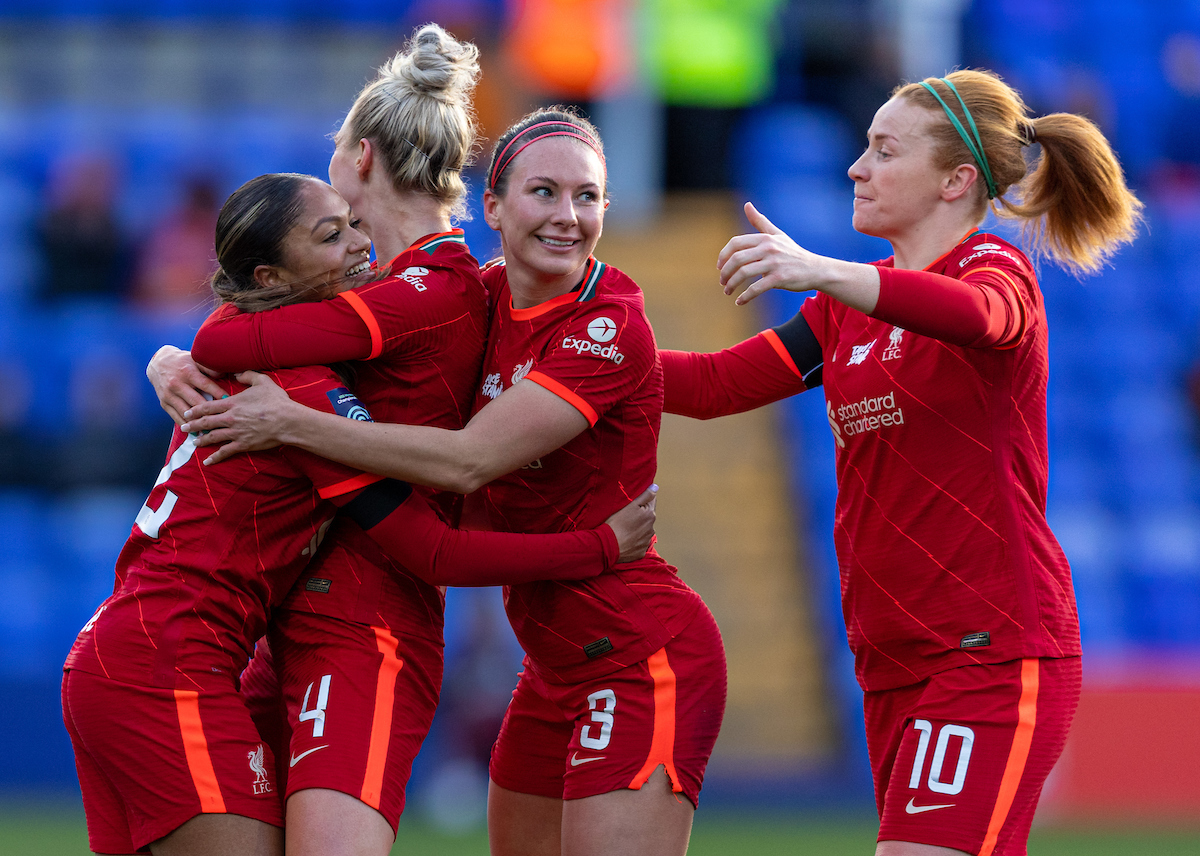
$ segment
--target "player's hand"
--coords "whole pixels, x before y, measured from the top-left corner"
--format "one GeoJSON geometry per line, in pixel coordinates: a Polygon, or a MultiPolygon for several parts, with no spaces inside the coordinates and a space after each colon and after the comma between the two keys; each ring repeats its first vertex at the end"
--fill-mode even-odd
{"type": "Polygon", "coordinates": [[[744,207],[747,218],[758,233],[736,236],[727,243],[717,257],[721,283],[726,295],[739,292],[735,301],[736,305],[743,305],[763,293],[773,288],[799,292],[817,288],[818,269],[826,259],[801,247],[747,201],[744,207]]]}
{"type": "Polygon", "coordinates": [[[606,522],[613,530],[616,535],[620,552],[619,562],[630,562],[643,558],[654,539],[655,509],[658,486],[653,483],[649,488],[628,505],[608,518],[606,522]]]}
{"type": "Polygon", "coordinates": [[[296,403],[266,375],[254,372],[242,372],[235,379],[248,386],[246,390],[225,398],[200,403],[184,412],[187,421],[180,426],[182,431],[200,435],[195,442],[196,446],[221,445],[217,451],[203,462],[207,465],[218,463],[237,453],[272,448],[285,442],[280,438],[288,409],[296,403]]]}
{"type": "Polygon", "coordinates": [[[156,352],[147,367],[146,372],[162,407],[178,426],[183,424],[185,411],[204,402],[209,398],[220,399],[226,392],[212,380],[220,374],[196,363],[189,352],[170,345],[165,345],[156,352]]]}

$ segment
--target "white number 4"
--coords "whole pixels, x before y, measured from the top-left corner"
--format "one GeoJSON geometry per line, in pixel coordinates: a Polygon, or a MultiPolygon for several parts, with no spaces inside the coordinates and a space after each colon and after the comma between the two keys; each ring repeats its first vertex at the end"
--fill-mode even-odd
{"type": "Polygon", "coordinates": [[[616,704],[615,693],[610,689],[604,689],[591,694],[587,698],[589,703],[590,717],[593,723],[599,723],[598,735],[594,737],[591,734],[592,725],[586,725],[582,727],[580,737],[580,745],[586,749],[595,750],[604,750],[609,743],[614,720],[613,714],[616,704]]]}
{"type": "Polygon", "coordinates": [[[306,690],[298,720],[301,723],[313,720],[313,738],[322,738],[325,721],[325,713],[328,702],[329,690],[332,675],[324,675],[321,679],[315,706],[311,709],[307,708],[311,692],[315,683],[310,683],[306,690]]]}

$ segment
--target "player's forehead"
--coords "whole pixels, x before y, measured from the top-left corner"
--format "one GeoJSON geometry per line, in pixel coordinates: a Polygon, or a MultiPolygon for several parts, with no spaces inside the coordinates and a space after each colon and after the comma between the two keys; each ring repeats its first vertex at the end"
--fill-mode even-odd
{"type": "Polygon", "coordinates": [[[552,180],[556,183],[574,185],[594,184],[599,188],[603,183],[603,166],[597,152],[585,142],[564,135],[542,137],[529,144],[518,154],[509,168],[513,171],[513,176],[521,180],[542,178],[552,180]]]}
{"type": "Polygon", "coordinates": [[[909,143],[929,137],[929,123],[936,117],[931,111],[901,96],[895,96],[881,106],[876,112],[867,133],[869,143],[887,142],[900,143],[909,143]]]}

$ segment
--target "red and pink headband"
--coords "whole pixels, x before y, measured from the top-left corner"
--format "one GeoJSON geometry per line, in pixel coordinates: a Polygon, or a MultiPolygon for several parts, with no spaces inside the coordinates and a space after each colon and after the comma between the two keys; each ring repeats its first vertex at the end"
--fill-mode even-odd
{"type": "Polygon", "coordinates": [[[606,162],[599,143],[585,128],[563,120],[551,120],[531,125],[519,132],[507,143],[494,160],[488,183],[488,187],[494,191],[497,180],[510,163],[527,147],[537,141],[548,137],[561,136],[571,137],[582,141],[594,150],[599,158],[606,175],[606,162]],[[545,129],[558,126],[559,130],[543,130],[539,133],[529,134],[537,129],[545,129]],[[521,145],[509,153],[519,141],[523,141],[521,145]]]}

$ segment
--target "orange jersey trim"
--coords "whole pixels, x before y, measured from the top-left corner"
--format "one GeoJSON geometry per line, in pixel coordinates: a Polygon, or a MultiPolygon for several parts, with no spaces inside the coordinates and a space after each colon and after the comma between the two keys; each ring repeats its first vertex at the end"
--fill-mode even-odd
{"type": "Polygon", "coordinates": [[[673,748],[675,739],[676,677],[669,663],[665,648],[661,648],[647,659],[649,673],[654,682],[654,722],[651,746],[645,764],[627,787],[640,790],[659,765],[663,766],[671,782],[672,792],[682,792],[673,760],[673,748]]]}
{"type": "Polygon", "coordinates": [[[318,495],[323,499],[330,499],[368,486],[384,479],[386,477],[368,473],[361,473],[351,478],[327,487],[318,489],[318,495]]]}
{"type": "Polygon", "coordinates": [[[598,420],[599,416],[591,406],[579,396],[559,382],[538,371],[532,371],[527,374],[525,379],[531,380],[547,389],[573,406],[585,417],[590,425],[594,426],[598,420]]]}
{"type": "Polygon", "coordinates": [[[365,324],[371,338],[371,351],[366,359],[375,359],[381,355],[383,348],[383,342],[382,331],[376,318],[360,296],[352,291],[341,292],[338,296],[346,300],[365,324]]]}
{"type": "Polygon", "coordinates": [[[923,269],[926,272],[932,272],[932,268],[938,265],[942,262],[967,240],[976,234],[980,233],[979,228],[972,228],[961,237],[952,248],[932,262],[923,269]]]}
{"type": "Polygon", "coordinates": [[[398,639],[385,628],[373,627],[378,649],[383,657],[378,673],[375,703],[365,773],[360,797],[361,801],[375,809],[380,810],[383,782],[390,741],[396,682],[399,673],[403,666],[403,660],[397,656],[398,639]]]}
{"type": "Polygon", "coordinates": [[[1021,664],[1021,694],[1018,704],[1018,721],[1009,755],[999,788],[996,802],[979,856],[991,856],[1016,794],[1027,760],[1036,723],[1037,698],[1039,686],[1039,659],[1026,657],[1021,664]]]}
{"type": "Polygon", "coordinates": [[[799,378],[803,380],[803,376],[789,353],[776,332],[772,328],[764,331],[760,334],[771,346],[779,356],[787,368],[791,371],[799,378]]]}
{"type": "Polygon", "coordinates": [[[198,703],[199,692],[175,689],[174,694],[186,761],[203,813],[226,813],[226,809],[204,735],[198,703]]]}
{"type": "Polygon", "coordinates": [[[520,309],[513,306],[511,293],[509,300],[509,308],[512,319],[518,321],[525,321],[533,319],[565,304],[576,302],[579,296],[576,292],[572,291],[531,307],[520,309]]]}

